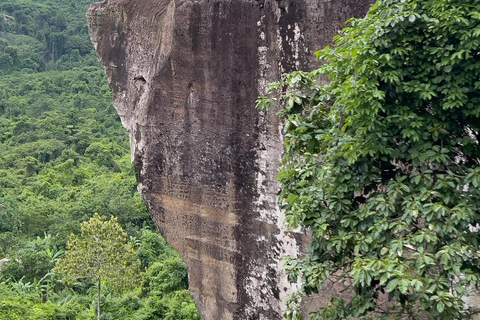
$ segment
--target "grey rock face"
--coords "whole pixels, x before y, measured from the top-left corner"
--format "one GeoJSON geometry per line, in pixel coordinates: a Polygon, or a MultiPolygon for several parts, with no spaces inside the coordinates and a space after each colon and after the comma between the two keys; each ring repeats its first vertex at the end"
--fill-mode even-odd
{"type": "Polygon", "coordinates": [[[281,73],[298,69],[310,69],[316,65],[313,52],[329,43],[348,17],[364,15],[369,6],[369,0],[108,0],[92,5],[88,12],[91,39],[95,45],[99,59],[104,64],[114,96],[114,104],[130,136],[132,156],[141,194],[162,234],[180,253],[188,265],[190,290],[203,319],[234,320],[261,319],[281,319],[286,299],[295,287],[285,279],[280,260],[282,255],[299,253],[305,236],[285,229],[282,214],[275,203],[279,185],[274,179],[282,152],[281,123],[273,110],[263,114],[255,109],[255,99],[265,92],[268,82],[279,79],[281,73]]]}

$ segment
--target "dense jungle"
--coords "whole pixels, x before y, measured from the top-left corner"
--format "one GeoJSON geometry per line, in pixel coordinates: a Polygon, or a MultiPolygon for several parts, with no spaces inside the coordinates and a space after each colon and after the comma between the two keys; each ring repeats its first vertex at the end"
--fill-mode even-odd
{"type": "Polygon", "coordinates": [[[133,168],[130,162],[128,137],[111,103],[111,95],[103,69],[98,62],[88,35],[85,14],[91,0],[2,0],[0,7],[0,320],[81,319],[97,319],[97,285],[93,278],[81,277],[72,282],[66,282],[54,269],[55,265],[68,251],[67,241],[71,233],[80,234],[81,222],[87,222],[96,212],[106,220],[115,215],[126,234],[127,243],[134,251],[131,260],[139,263],[140,276],[133,286],[116,286],[103,280],[100,298],[101,319],[170,319],[200,319],[188,290],[186,266],[179,256],[157,232],[137,191],[133,168]]]}

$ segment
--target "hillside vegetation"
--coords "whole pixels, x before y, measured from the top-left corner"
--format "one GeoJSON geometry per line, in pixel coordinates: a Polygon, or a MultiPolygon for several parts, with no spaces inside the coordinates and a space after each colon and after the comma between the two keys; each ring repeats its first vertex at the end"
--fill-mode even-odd
{"type": "Polygon", "coordinates": [[[90,219],[96,211],[104,217],[116,216],[136,251],[135,256],[141,263],[141,279],[133,289],[123,290],[106,284],[102,297],[102,319],[200,319],[188,292],[186,267],[180,257],[158,234],[138,193],[128,147],[128,137],[112,107],[111,96],[103,70],[97,60],[88,36],[85,16],[90,0],[4,0],[0,5],[0,256],[2,262],[0,276],[0,319],[96,319],[96,285],[87,279],[81,279],[69,286],[53,271],[56,261],[64,256],[69,233],[79,234],[81,222],[90,219]]]}

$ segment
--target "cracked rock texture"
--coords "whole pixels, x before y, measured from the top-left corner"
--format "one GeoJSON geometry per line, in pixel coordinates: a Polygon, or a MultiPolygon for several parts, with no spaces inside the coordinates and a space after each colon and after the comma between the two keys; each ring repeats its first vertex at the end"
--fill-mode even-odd
{"type": "Polygon", "coordinates": [[[108,0],[92,4],[88,12],[90,34],[100,60],[104,65],[114,96],[114,104],[130,136],[132,156],[141,194],[162,234],[180,253],[188,265],[190,291],[204,320],[228,320],[281,319],[287,298],[295,288],[285,279],[280,260],[281,256],[299,254],[306,236],[285,229],[282,214],[275,203],[279,186],[274,179],[282,153],[281,123],[273,110],[263,114],[255,109],[255,99],[265,91],[269,81],[278,80],[282,72],[315,67],[314,51],[330,43],[332,38],[350,17],[364,15],[369,7],[369,0],[108,0]]]}

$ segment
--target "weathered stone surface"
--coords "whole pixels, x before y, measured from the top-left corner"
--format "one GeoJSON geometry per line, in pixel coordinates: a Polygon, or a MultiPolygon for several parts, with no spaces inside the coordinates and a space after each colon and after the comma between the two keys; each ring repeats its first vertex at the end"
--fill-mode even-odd
{"type": "Polygon", "coordinates": [[[255,109],[255,100],[266,88],[268,82],[279,78],[281,72],[314,67],[313,51],[326,45],[349,17],[363,15],[369,7],[370,0],[107,0],[92,5],[88,13],[91,37],[99,58],[104,65],[114,94],[114,105],[130,135],[132,155],[139,183],[139,189],[156,223],[165,237],[181,254],[188,264],[190,289],[203,319],[229,320],[280,319],[286,298],[294,289],[285,279],[280,262],[281,254],[298,254],[304,236],[284,229],[282,216],[275,203],[279,187],[274,178],[282,152],[281,124],[273,111],[263,114],[255,109]]]}

